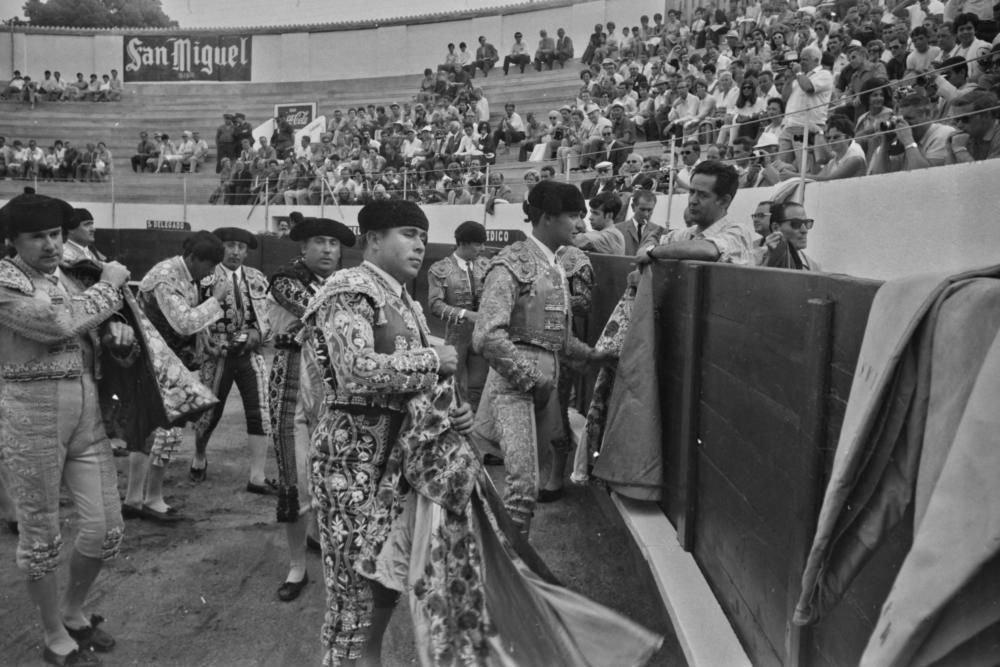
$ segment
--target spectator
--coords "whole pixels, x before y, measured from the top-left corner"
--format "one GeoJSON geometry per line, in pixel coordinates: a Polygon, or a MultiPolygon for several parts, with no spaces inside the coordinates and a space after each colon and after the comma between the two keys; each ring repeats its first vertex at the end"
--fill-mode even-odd
{"type": "Polygon", "coordinates": [[[656,195],[651,190],[639,189],[632,194],[631,201],[632,217],[616,225],[617,229],[621,232],[625,243],[624,254],[628,256],[634,256],[640,248],[647,244],[654,244],[666,230],[661,226],[650,221],[651,217],[656,205],[656,195]]]}
{"type": "Polygon", "coordinates": [[[25,81],[19,70],[14,70],[12,77],[3,92],[2,97],[8,99],[12,99],[16,100],[21,99],[25,83],[25,81]]]}
{"type": "Polygon", "coordinates": [[[846,108],[850,112],[844,114],[853,120],[857,119],[858,115],[857,111],[860,107],[860,94],[869,80],[884,80],[888,77],[885,67],[880,61],[870,60],[868,51],[863,46],[853,46],[849,51],[851,70],[850,80],[845,90],[845,94],[848,98],[846,108]]]}
{"type": "Polygon", "coordinates": [[[37,144],[36,139],[30,139],[27,146],[24,150],[23,161],[23,177],[30,180],[39,176],[40,170],[44,163],[45,153],[37,144]]]}
{"type": "Polygon", "coordinates": [[[909,78],[924,75],[932,69],[932,63],[942,59],[941,49],[930,44],[930,38],[928,30],[922,26],[918,26],[911,31],[910,37],[914,50],[906,56],[906,69],[904,77],[909,78]]]}
{"type": "Polygon", "coordinates": [[[906,40],[900,37],[889,37],[887,43],[887,47],[891,55],[886,63],[887,77],[892,81],[897,81],[902,79],[905,75],[909,58],[909,54],[906,50],[906,40]]]}
{"type": "Polygon", "coordinates": [[[204,164],[209,152],[209,148],[207,142],[200,137],[200,132],[196,130],[192,132],[192,140],[194,144],[194,152],[189,164],[189,170],[192,172],[199,172],[202,164],[204,164]]]}
{"type": "Polygon", "coordinates": [[[105,181],[111,174],[113,170],[113,157],[112,153],[104,141],[97,142],[93,172],[93,176],[92,180],[101,181],[105,181]]]}
{"type": "Polygon", "coordinates": [[[829,118],[826,132],[824,138],[826,143],[819,143],[816,147],[816,153],[820,156],[817,162],[823,165],[819,173],[812,175],[812,179],[818,181],[834,180],[862,176],[866,174],[867,166],[864,150],[854,139],[854,123],[848,117],[836,115],[829,118]]]}
{"type": "Polygon", "coordinates": [[[753,251],[757,265],[763,265],[766,260],[767,254],[767,247],[765,243],[767,236],[772,233],[770,229],[770,211],[773,201],[761,201],[756,207],[754,212],[751,216],[754,231],[758,238],[755,239],[754,247],[753,251]]]}
{"type": "Polygon", "coordinates": [[[183,131],[181,140],[176,145],[173,155],[168,155],[166,159],[170,169],[175,173],[180,173],[186,165],[190,166],[193,162],[195,150],[195,145],[193,139],[193,132],[187,130],[183,131]]]}
{"type": "Polygon", "coordinates": [[[505,114],[502,118],[494,135],[494,142],[498,148],[503,141],[504,147],[504,153],[509,152],[509,146],[523,141],[526,135],[526,129],[524,123],[519,114],[516,114],[514,103],[507,103],[505,106],[505,114]]]}
{"type": "Polygon", "coordinates": [[[132,156],[130,160],[133,172],[140,173],[145,171],[149,160],[157,157],[157,148],[155,143],[150,140],[147,131],[140,131],[140,139],[136,149],[136,153],[132,156]]]}
{"type": "Polygon", "coordinates": [[[593,179],[588,179],[581,182],[580,187],[582,193],[585,198],[589,200],[605,192],[611,192],[617,195],[618,189],[618,185],[613,172],[613,163],[606,161],[600,162],[596,165],[596,177],[593,179]]]}
{"type": "Polygon", "coordinates": [[[555,40],[547,35],[547,30],[540,30],[540,40],[534,58],[534,66],[537,71],[541,71],[543,65],[547,65],[551,71],[556,55],[556,45],[555,40]]]}
{"type": "Polygon", "coordinates": [[[101,94],[101,82],[96,74],[92,73],[86,90],[83,93],[82,97],[93,102],[99,101],[101,94]]]}
{"type": "Polygon", "coordinates": [[[532,60],[526,51],[527,47],[522,41],[522,32],[516,32],[514,36],[515,40],[513,44],[509,55],[505,57],[503,65],[504,75],[508,75],[511,63],[519,67],[522,74],[526,65],[532,60]]]}
{"type": "Polygon", "coordinates": [[[455,50],[456,47],[454,43],[447,43],[447,52],[443,63],[438,66],[438,71],[443,71],[451,73],[455,73],[460,68],[458,60],[458,55],[455,50]]]}
{"type": "Polygon", "coordinates": [[[217,175],[219,180],[219,184],[210,196],[209,200],[209,204],[222,205],[229,203],[226,199],[227,191],[233,171],[231,159],[227,157],[221,157],[217,166],[217,175]]]}
{"type": "Polygon", "coordinates": [[[876,174],[890,172],[902,171],[954,163],[955,157],[951,145],[951,137],[956,132],[955,128],[944,124],[931,122],[931,101],[923,94],[911,94],[901,100],[898,106],[898,115],[895,119],[895,130],[881,135],[879,144],[871,158],[870,173],[876,174]]]}
{"type": "Polygon", "coordinates": [[[476,64],[475,64],[473,54],[468,49],[467,45],[464,41],[459,43],[459,50],[457,56],[458,66],[470,79],[474,77],[476,64]]]}
{"type": "Polygon", "coordinates": [[[693,172],[689,202],[684,218],[692,225],[682,230],[670,230],[661,239],[659,245],[650,243],[639,249],[636,259],[639,264],[645,264],[660,259],[690,259],[748,265],[754,265],[753,244],[753,232],[749,225],[728,219],[728,209],[738,188],[738,174],[733,167],[717,161],[707,161],[698,165],[693,172]]]}
{"type": "Polygon", "coordinates": [[[573,59],[574,55],[574,46],[571,38],[567,36],[564,29],[561,27],[557,29],[557,37],[555,45],[555,58],[559,62],[561,67],[564,67],[566,62],[573,59]]]}
{"type": "MultiPolygon", "coordinates": [[[[484,78],[488,76],[488,72],[494,67],[499,59],[498,53],[494,45],[488,42],[485,36],[478,37],[479,46],[476,52],[476,58],[474,62],[475,68],[482,70],[484,78]]],[[[473,69],[472,74],[474,78],[475,69],[473,69]]]]}
{"type": "Polygon", "coordinates": [[[763,262],[766,267],[810,271],[820,271],[818,264],[807,256],[804,251],[807,246],[808,233],[812,229],[814,221],[807,217],[803,205],[796,202],[784,202],[782,203],[773,203],[770,208],[770,226],[771,232],[765,239],[766,254],[763,262]]]}
{"type": "Polygon", "coordinates": [[[589,221],[592,231],[586,231],[578,233],[573,236],[573,243],[576,247],[589,252],[612,255],[625,255],[625,239],[620,230],[615,226],[614,222],[622,207],[622,203],[617,194],[610,192],[604,192],[590,199],[588,203],[589,211],[589,221]]]}
{"type": "Polygon", "coordinates": [[[585,119],[583,110],[575,109],[570,114],[570,123],[562,128],[563,132],[559,147],[556,150],[556,155],[560,168],[560,174],[579,170],[582,155],[585,149],[587,134],[583,126],[585,119]]]}
{"type": "Polygon", "coordinates": [[[998,99],[996,93],[984,91],[972,91],[955,100],[952,104],[952,110],[958,117],[954,120],[959,132],[952,136],[951,145],[957,162],[966,162],[1000,158],[1000,123],[995,115],[998,99]]]}
{"type": "Polygon", "coordinates": [[[58,180],[68,180],[73,178],[75,174],[76,163],[79,156],[79,152],[72,144],[71,140],[66,140],[64,143],[63,157],[60,161],[56,172],[58,180]]]}
{"type": "Polygon", "coordinates": [[[956,15],[953,25],[953,30],[957,43],[950,53],[943,54],[948,57],[960,56],[968,62],[968,76],[970,80],[977,81],[982,73],[982,69],[980,65],[980,59],[988,55],[991,49],[990,44],[976,37],[976,33],[979,23],[979,19],[976,14],[969,12],[956,15]]]}
{"type": "Polygon", "coordinates": [[[84,151],[78,154],[74,167],[74,176],[77,181],[84,181],[97,180],[95,170],[97,158],[97,152],[95,144],[91,143],[87,143],[84,151]]]}
{"type": "Polygon", "coordinates": [[[118,71],[116,69],[112,69],[110,73],[110,89],[107,95],[107,99],[110,101],[119,101],[122,99],[123,91],[123,84],[118,75],[118,71]]]}
{"type": "Polygon", "coordinates": [[[968,65],[963,57],[956,56],[946,59],[941,65],[933,79],[937,92],[939,107],[936,114],[937,118],[946,118],[950,116],[950,102],[955,99],[977,89],[977,83],[968,79],[968,65]]]}
{"type": "Polygon", "coordinates": [[[825,125],[828,105],[832,96],[833,86],[833,74],[820,65],[820,52],[815,46],[806,46],[800,53],[801,66],[793,64],[791,68],[793,75],[786,84],[784,92],[787,96],[786,111],[779,140],[779,149],[783,154],[792,150],[792,140],[797,137],[801,138],[807,132],[810,136],[810,144],[814,143],[812,137],[815,132],[822,130],[825,125]]]}

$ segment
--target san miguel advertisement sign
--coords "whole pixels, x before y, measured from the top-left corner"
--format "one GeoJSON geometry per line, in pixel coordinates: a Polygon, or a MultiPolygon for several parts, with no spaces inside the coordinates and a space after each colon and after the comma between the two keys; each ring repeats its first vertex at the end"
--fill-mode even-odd
{"type": "Polygon", "coordinates": [[[252,36],[199,34],[190,36],[180,35],[156,35],[124,36],[124,82],[192,81],[251,81],[252,36]]]}

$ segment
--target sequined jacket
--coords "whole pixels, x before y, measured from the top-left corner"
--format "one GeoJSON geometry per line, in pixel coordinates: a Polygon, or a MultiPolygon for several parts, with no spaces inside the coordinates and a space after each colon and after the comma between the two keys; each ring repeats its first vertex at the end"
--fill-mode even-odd
{"type": "Polygon", "coordinates": [[[427,346],[427,325],[419,304],[394,292],[391,286],[377,273],[366,265],[339,271],[325,283],[308,307],[303,319],[311,337],[318,363],[324,374],[325,400],[326,405],[370,407],[403,411],[407,400],[414,393],[431,389],[437,384],[439,361],[436,351],[427,346]]]}
{"type": "Polygon", "coordinates": [[[474,288],[470,283],[467,272],[461,268],[452,254],[430,266],[428,273],[428,306],[431,314],[446,322],[448,334],[471,334],[474,323],[470,320],[461,318],[462,310],[474,312],[478,310],[485,280],[485,275],[489,267],[489,260],[483,256],[471,262],[472,279],[475,283],[474,288]]]}
{"type": "Polygon", "coordinates": [[[122,305],[122,293],[106,282],[98,282],[86,289],[64,276],[65,293],[58,285],[58,277],[40,273],[16,257],[0,260],[0,374],[5,382],[36,381],[78,377],[88,370],[99,378],[101,353],[97,329],[101,324],[110,319],[122,305]],[[84,348],[89,343],[92,353],[84,348]]]}
{"type": "Polygon", "coordinates": [[[267,307],[268,318],[273,335],[273,346],[278,349],[296,349],[300,346],[295,338],[302,328],[302,318],[309,304],[325,281],[307,268],[301,259],[297,259],[278,270],[271,278],[268,290],[267,307]]]}
{"type": "Polygon", "coordinates": [[[558,267],[552,265],[531,240],[517,242],[503,249],[493,259],[486,277],[483,295],[473,335],[473,347],[485,357],[491,366],[521,391],[530,391],[542,375],[532,360],[517,348],[517,343],[556,352],[564,352],[569,358],[587,359],[592,350],[572,335],[570,328],[570,303],[566,279],[558,267]]]}
{"type": "MultiPolygon", "coordinates": [[[[209,331],[216,344],[228,342],[243,330],[254,329],[259,333],[261,345],[269,343],[271,332],[267,303],[268,287],[268,280],[262,272],[252,267],[242,266],[243,297],[249,296],[249,300],[244,300],[244,307],[249,310],[243,314],[236,313],[236,305],[232,285],[227,285],[228,289],[223,293],[220,305],[223,311],[223,317],[210,325],[209,331]]],[[[221,281],[230,282],[229,273],[219,264],[211,275],[205,277],[200,283],[201,299],[205,301],[212,297],[217,283],[221,281]]]]}
{"type": "Polygon", "coordinates": [[[196,335],[223,317],[223,311],[218,301],[213,297],[199,303],[200,295],[198,287],[193,280],[182,257],[176,256],[162,261],[154,266],[141,281],[139,287],[140,303],[147,316],[170,347],[181,359],[188,368],[194,369],[200,361],[196,345],[196,335]]]}

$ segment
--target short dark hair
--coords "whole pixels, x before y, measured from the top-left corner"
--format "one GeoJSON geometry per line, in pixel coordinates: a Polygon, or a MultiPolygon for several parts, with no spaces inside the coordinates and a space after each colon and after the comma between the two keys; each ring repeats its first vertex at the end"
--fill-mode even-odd
{"type": "Polygon", "coordinates": [[[917,26],[910,32],[910,38],[918,36],[929,37],[929,33],[927,29],[923,26],[917,26]]]}
{"type": "Polygon", "coordinates": [[[836,129],[843,133],[845,136],[853,138],[855,135],[855,124],[846,116],[838,114],[828,118],[827,125],[827,130],[836,129]]]}
{"type": "Polygon", "coordinates": [[[959,14],[954,18],[952,28],[953,32],[957,35],[959,28],[965,25],[971,25],[975,31],[978,27],[979,19],[977,15],[973,13],[967,12],[959,14]]]}
{"type": "Polygon", "coordinates": [[[613,216],[617,216],[623,206],[620,198],[617,194],[609,192],[603,192],[589,200],[588,205],[591,209],[599,211],[605,215],[609,213],[613,214],[613,216]]]}
{"type": "Polygon", "coordinates": [[[727,196],[732,200],[737,192],[739,185],[739,174],[733,166],[717,160],[706,160],[695,166],[692,171],[692,177],[699,175],[711,176],[716,178],[713,191],[718,197],[727,196]]]}
{"type": "Polygon", "coordinates": [[[941,67],[942,75],[949,73],[960,73],[968,77],[968,65],[966,59],[960,56],[954,56],[948,58],[942,62],[941,67]]]}
{"type": "Polygon", "coordinates": [[[206,231],[199,231],[184,240],[182,247],[184,257],[190,256],[198,260],[205,261],[210,261],[217,264],[223,260],[225,252],[223,243],[217,236],[210,232],[206,231]]]}
{"type": "Polygon", "coordinates": [[[767,100],[766,105],[769,105],[773,103],[777,103],[782,113],[784,113],[785,109],[785,103],[782,97],[772,97],[767,100]]]}
{"type": "Polygon", "coordinates": [[[787,219],[787,209],[796,206],[803,207],[802,203],[794,201],[785,201],[781,202],[772,202],[770,212],[771,218],[770,222],[773,224],[779,224],[783,222],[787,219]]]}
{"type": "Polygon", "coordinates": [[[975,90],[967,93],[956,99],[952,103],[952,108],[960,107],[962,108],[971,107],[967,113],[979,113],[987,111],[991,111],[998,105],[998,99],[995,93],[983,90],[975,90]]]}

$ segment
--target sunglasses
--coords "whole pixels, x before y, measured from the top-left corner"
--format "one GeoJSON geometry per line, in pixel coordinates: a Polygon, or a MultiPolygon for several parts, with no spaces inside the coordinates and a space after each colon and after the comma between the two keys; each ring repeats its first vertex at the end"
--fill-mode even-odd
{"type": "Polygon", "coordinates": [[[598,173],[609,173],[610,171],[611,170],[606,168],[602,168],[597,170],[598,173]]]}
{"type": "Polygon", "coordinates": [[[780,224],[788,224],[792,229],[797,230],[801,229],[803,226],[807,230],[811,230],[814,223],[814,219],[798,218],[789,219],[777,221],[772,219],[772,222],[780,224]]]}
{"type": "Polygon", "coordinates": [[[689,155],[693,154],[693,151],[691,150],[682,150],[681,153],[681,155],[689,155]]]}

